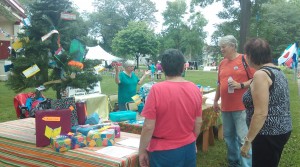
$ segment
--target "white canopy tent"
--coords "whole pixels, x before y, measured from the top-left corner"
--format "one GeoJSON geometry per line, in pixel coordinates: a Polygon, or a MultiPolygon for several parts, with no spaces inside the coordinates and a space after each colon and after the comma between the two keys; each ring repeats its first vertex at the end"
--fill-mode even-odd
{"type": "Polygon", "coordinates": [[[112,55],[109,53],[108,53],[98,45],[97,46],[91,47],[87,47],[88,51],[86,55],[86,59],[96,60],[94,59],[100,60],[104,60],[110,62],[115,61],[119,61],[123,59],[112,55]]]}

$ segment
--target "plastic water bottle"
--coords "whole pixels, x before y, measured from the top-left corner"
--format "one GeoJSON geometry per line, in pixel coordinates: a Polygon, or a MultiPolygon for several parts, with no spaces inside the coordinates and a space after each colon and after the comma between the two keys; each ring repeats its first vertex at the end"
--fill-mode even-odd
{"type": "Polygon", "coordinates": [[[232,79],[231,75],[228,79],[228,93],[234,93],[234,88],[230,86],[229,87],[229,83],[233,81],[233,77],[232,79]]]}

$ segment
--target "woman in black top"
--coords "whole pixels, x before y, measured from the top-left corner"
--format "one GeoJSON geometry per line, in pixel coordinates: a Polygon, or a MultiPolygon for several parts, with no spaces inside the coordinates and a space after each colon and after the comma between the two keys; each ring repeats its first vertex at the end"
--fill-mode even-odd
{"type": "Polygon", "coordinates": [[[250,66],[256,69],[250,88],[246,91],[243,97],[243,102],[246,108],[247,118],[246,118],[249,131],[245,138],[245,142],[241,149],[242,156],[247,157],[247,153],[250,148],[252,142],[252,163],[253,167],[276,167],[278,166],[282,151],[291,134],[292,127],[290,111],[289,94],[288,82],[283,72],[272,63],[272,59],[270,45],[264,40],[259,38],[255,38],[249,40],[245,45],[245,51],[250,66]]]}

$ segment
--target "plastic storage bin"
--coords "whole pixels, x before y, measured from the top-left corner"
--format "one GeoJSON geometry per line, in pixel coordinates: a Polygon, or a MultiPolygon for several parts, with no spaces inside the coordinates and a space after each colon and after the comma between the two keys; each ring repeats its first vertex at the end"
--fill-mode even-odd
{"type": "Polygon", "coordinates": [[[111,121],[116,122],[131,120],[136,120],[136,115],[137,113],[133,111],[127,110],[129,111],[121,111],[113,112],[109,114],[109,117],[111,121]]]}

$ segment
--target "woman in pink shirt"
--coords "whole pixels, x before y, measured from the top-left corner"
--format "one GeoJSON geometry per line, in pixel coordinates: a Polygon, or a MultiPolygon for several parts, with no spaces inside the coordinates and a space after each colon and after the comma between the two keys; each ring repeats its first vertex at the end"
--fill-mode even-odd
{"type": "Polygon", "coordinates": [[[162,68],[161,63],[159,60],[156,65],[157,75],[157,79],[161,79],[162,68]]]}
{"type": "Polygon", "coordinates": [[[184,69],[184,56],[179,50],[173,49],[167,49],[162,56],[162,67],[166,77],[165,81],[154,84],[151,89],[141,116],[145,117],[145,119],[141,135],[139,151],[139,161],[141,167],[152,166],[150,167],[161,166],[168,167],[169,166],[196,167],[196,151],[195,142],[200,132],[202,120],[202,96],[197,86],[193,83],[184,79],[181,75],[184,69]]]}

